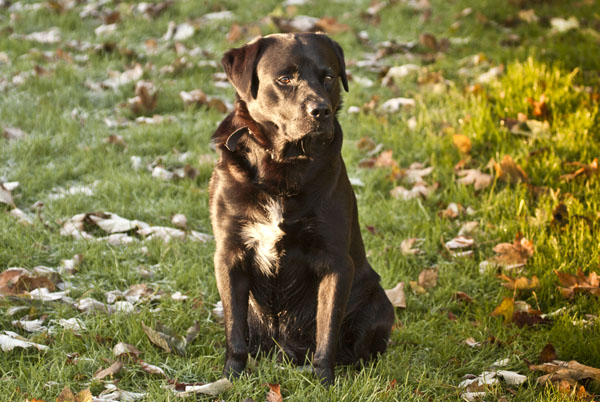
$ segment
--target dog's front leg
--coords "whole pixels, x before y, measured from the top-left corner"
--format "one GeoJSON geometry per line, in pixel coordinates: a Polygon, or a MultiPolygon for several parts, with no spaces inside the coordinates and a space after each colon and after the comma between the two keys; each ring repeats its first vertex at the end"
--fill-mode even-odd
{"type": "Polygon", "coordinates": [[[247,313],[248,315],[249,280],[247,275],[239,264],[230,264],[226,263],[225,259],[215,256],[215,266],[217,285],[222,301],[224,316],[224,323],[226,338],[226,358],[223,375],[229,378],[233,377],[238,378],[246,366],[248,355],[248,346],[247,342],[248,332],[247,313]]]}
{"type": "Polygon", "coordinates": [[[347,302],[351,288],[353,272],[352,268],[352,263],[348,262],[345,266],[327,273],[321,280],[319,287],[318,294],[316,332],[316,348],[313,363],[316,374],[325,384],[332,384],[334,380],[334,367],[341,326],[347,302]]]}

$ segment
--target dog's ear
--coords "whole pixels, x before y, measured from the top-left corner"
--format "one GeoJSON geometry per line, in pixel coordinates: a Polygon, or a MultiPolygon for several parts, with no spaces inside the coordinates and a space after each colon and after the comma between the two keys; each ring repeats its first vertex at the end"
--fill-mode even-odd
{"type": "Polygon", "coordinates": [[[336,42],[329,38],[336,53],[336,54],[340,68],[340,76],[344,90],[347,92],[349,91],[348,82],[346,72],[344,54],[342,49],[340,45],[336,42]]]}
{"type": "Polygon", "coordinates": [[[256,67],[260,51],[261,43],[261,38],[254,41],[239,48],[232,49],[225,53],[221,61],[227,76],[229,80],[236,90],[239,96],[244,100],[249,97],[256,98],[258,89],[258,78],[256,74],[256,67]]]}

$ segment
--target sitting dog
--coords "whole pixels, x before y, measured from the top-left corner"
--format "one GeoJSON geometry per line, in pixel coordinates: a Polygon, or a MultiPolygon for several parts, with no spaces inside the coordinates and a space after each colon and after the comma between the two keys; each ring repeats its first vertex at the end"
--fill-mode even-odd
{"type": "Polygon", "coordinates": [[[334,364],[350,364],[375,357],[386,350],[395,315],[393,308],[379,282],[380,278],[367,261],[359,226],[356,200],[341,156],[342,132],[336,116],[341,106],[340,83],[348,91],[343,52],[338,44],[322,33],[271,34],[227,52],[221,60],[227,76],[237,93],[235,110],[225,118],[212,137],[220,157],[210,181],[210,213],[217,245],[214,260],[217,285],[223,303],[226,340],[225,377],[237,377],[245,369],[248,355],[275,349],[283,352],[293,361],[301,365],[311,356],[315,372],[325,384],[334,382],[334,364]]]}

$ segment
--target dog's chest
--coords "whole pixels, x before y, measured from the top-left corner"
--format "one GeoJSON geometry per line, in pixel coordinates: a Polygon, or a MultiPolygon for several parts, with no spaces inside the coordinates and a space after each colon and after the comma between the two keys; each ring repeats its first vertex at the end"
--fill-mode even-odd
{"type": "Polygon", "coordinates": [[[270,199],[262,205],[262,208],[257,213],[255,218],[242,226],[241,233],[244,242],[247,248],[254,251],[254,262],[256,267],[263,273],[270,276],[275,273],[281,253],[277,246],[285,234],[281,227],[284,220],[284,210],[282,202],[276,199],[270,199]]]}

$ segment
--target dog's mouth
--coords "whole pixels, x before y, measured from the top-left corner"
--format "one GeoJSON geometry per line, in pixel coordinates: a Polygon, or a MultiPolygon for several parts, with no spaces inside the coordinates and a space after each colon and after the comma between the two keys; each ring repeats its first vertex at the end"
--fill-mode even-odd
{"type": "Polygon", "coordinates": [[[319,131],[310,131],[300,138],[286,143],[282,153],[285,158],[305,157],[309,157],[317,154],[331,143],[333,139],[333,132],[317,130],[319,131]]]}

